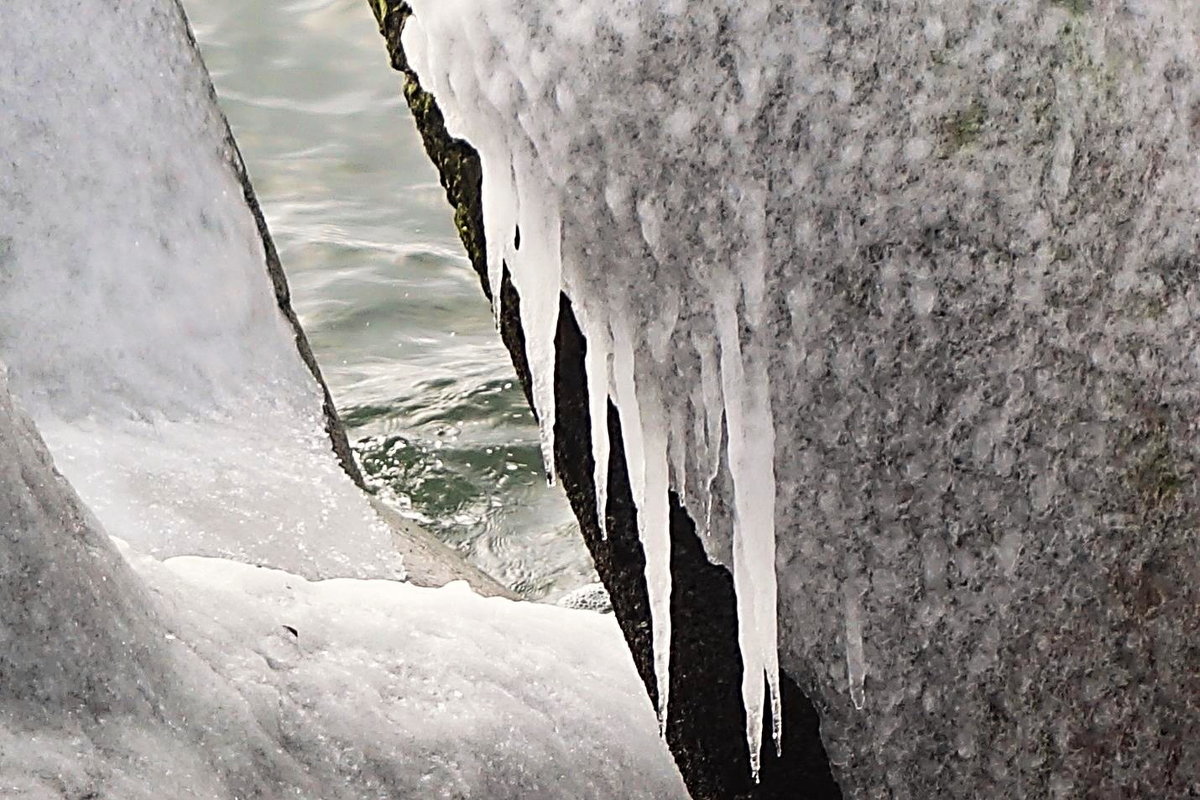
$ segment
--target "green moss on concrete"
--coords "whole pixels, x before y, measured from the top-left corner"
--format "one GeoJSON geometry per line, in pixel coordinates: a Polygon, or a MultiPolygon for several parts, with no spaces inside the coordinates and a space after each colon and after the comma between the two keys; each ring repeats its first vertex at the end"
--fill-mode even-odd
{"type": "Polygon", "coordinates": [[[1052,4],[1065,9],[1075,16],[1080,16],[1091,10],[1091,0],[1052,0],[1052,4]]]}
{"type": "Polygon", "coordinates": [[[977,142],[984,130],[987,120],[987,110],[980,102],[976,101],[957,112],[946,122],[945,129],[948,141],[948,145],[951,152],[957,152],[977,142]]]}

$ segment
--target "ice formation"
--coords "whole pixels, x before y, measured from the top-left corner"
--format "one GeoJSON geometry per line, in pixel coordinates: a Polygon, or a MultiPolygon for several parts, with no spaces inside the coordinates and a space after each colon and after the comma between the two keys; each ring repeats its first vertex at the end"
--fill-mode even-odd
{"type": "Polygon", "coordinates": [[[363,800],[380,797],[685,797],[615,622],[599,614],[479,597],[460,583],[434,590],[403,584],[392,533],[336,462],[324,424],[320,385],[305,365],[268,273],[264,243],[238,177],[239,160],[176,0],[82,1],[65,13],[48,6],[0,3],[0,306],[0,402],[0,793],[6,797],[294,797],[363,800]]]}
{"type": "MultiPolygon", "coordinates": [[[[621,3],[571,6],[496,0],[484,3],[416,1],[404,41],[411,63],[446,115],[448,129],[478,149],[483,171],[483,212],[493,287],[506,265],[518,290],[537,409],[548,459],[553,449],[553,341],[559,292],[571,298],[588,343],[586,364],[592,419],[605,421],[610,397],[620,412],[628,468],[647,565],[660,717],[665,720],[668,707],[671,578],[668,492],[676,492],[712,539],[714,554],[730,552],[737,590],[748,742],[755,770],[761,743],[766,685],[770,688],[776,743],[781,736],[776,622],[774,440],[769,390],[768,259],[765,174],[752,143],[737,134],[763,104],[760,77],[780,69],[785,39],[734,51],[742,77],[735,87],[716,87],[708,76],[722,68],[719,51],[704,56],[667,45],[716,30],[716,17],[679,6],[621,3]],[[637,117],[647,110],[600,83],[628,79],[670,110],[663,124],[647,125],[637,117]],[[733,519],[711,525],[712,484],[724,464],[733,482],[733,519]],[[738,178],[717,190],[713,168],[738,178]],[[698,393],[680,379],[698,365],[698,393]],[[705,243],[698,261],[685,264],[694,242],[705,243]],[[648,31],[663,36],[654,49],[648,31]]],[[[606,424],[594,422],[591,433],[599,516],[603,525],[609,451],[606,424]]],[[[749,30],[761,22],[759,8],[730,11],[731,27],[749,30]]]]}
{"type": "Polygon", "coordinates": [[[847,675],[847,681],[851,698],[856,709],[861,710],[865,707],[866,699],[864,686],[866,670],[863,639],[860,589],[856,580],[847,580],[844,585],[845,603],[845,640],[847,675]]]}
{"type": "Polygon", "coordinates": [[[59,466],[112,533],[159,557],[181,554],[223,556],[318,576],[395,576],[402,573],[388,531],[331,455],[320,390],[298,354],[294,333],[280,312],[267,268],[263,242],[233,166],[239,158],[193,46],[146,46],[144,41],[186,42],[185,22],[174,3],[141,1],[113,14],[86,5],[67,18],[33,6],[6,5],[0,13],[0,61],[9,74],[0,89],[5,121],[0,132],[0,244],[0,357],[8,363],[15,392],[29,408],[56,454],[59,466]]]}
{"type": "Polygon", "coordinates": [[[0,672],[0,794],[6,797],[62,797],[179,798],[290,797],[360,800],[382,797],[474,797],[684,798],[687,794],[655,729],[654,718],[612,617],[476,595],[462,583],[431,590],[387,580],[338,579],[309,581],[300,575],[221,559],[188,556],[157,560],[110,539],[54,466],[30,419],[13,401],[0,369],[0,607],[4,607],[0,672]]]}
{"type": "MultiPolygon", "coordinates": [[[[412,66],[446,113],[450,130],[480,150],[490,246],[539,230],[559,240],[528,245],[546,261],[508,259],[514,280],[540,308],[554,292],[566,292],[585,335],[592,422],[604,419],[605,395],[617,405],[645,550],[661,688],[670,590],[663,496],[678,492],[713,558],[731,566],[736,581],[750,751],[757,754],[768,679],[778,658],[822,709],[822,737],[847,795],[908,797],[1200,793],[1200,706],[1187,664],[1197,663],[1197,420],[1200,416],[1197,307],[1200,242],[1200,19],[1193,4],[1163,1],[924,0],[882,5],[816,2],[481,0],[414,0],[403,41],[412,66]]],[[[552,364],[542,349],[530,361],[543,388],[552,364]]],[[[593,424],[593,454],[608,453],[606,430],[593,424]]],[[[549,331],[526,331],[543,348],[549,331]]]]}

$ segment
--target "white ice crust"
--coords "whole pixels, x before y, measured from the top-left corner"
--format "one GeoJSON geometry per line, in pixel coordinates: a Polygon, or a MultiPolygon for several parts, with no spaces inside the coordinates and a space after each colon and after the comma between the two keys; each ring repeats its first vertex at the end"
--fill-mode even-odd
{"type": "Polygon", "coordinates": [[[159,560],[112,541],[60,475],[28,416],[12,400],[0,368],[0,608],[5,609],[0,636],[0,794],[7,798],[197,798],[278,797],[369,800],[375,798],[686,797],[612,616],[478,596],[461,582],[430,590],[390,580],[338,579],[310,581],[297,574],[222,559],[188,556],[159,560]]]}

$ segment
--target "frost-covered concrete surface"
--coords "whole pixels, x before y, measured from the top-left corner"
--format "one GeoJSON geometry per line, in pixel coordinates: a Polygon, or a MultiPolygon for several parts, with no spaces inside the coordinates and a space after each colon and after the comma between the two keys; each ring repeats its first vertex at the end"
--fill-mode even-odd
{"type": "Polygon", "coordinates": [[[323,413],[321,386],[306,365],[268,273],[268,255],[237,173],[237,158],[175,0],[84,0],[68,9],[0,3],[0,364],[0,452],[0,798],[321,798],[683,797],[683,789],[613,620],[596,614],[479,597],[458,583],[436,591],[386,579],[404,575],[388,528],[337,463],[323,413]]]}
{"type": "MultiPolygon", "coordinates": [[[[566,292],[587,338],[593,410],[608,396],[620,407],[634,497],[638,503],[662,670],[666,594],[663,504],[668,485],[681,493],[713,556],[734,568],[749,681],[771,668],[776,574],[781,666],[810,690],[823,715],[823,736],[845,791],[856,797],[1127,796],[1200,794],[1200,537],[1196,537],[1200,219],[1200,14],[1191,2],[1153,1],[902,3],[551,2],[417,0],[403,38],[410,63],[445,113],[447,126],[480,152],[491,285],[505,262],[519,291],[535,400],[544,416],[555,400],[545,392],[550,298],[566,292]]],[[[748,686],[751,738],[763,696],[748,686]]]]}
{"type": "Polygon", "coordinates": [[[351,798],[685,797],[612,617],[475,595],[463,583],[428,590],[393,581],[342,579],[310,582],[298,575],[214,558],[180,557],[159,561],[122,545],[128,564],[53,464],[30,419],[13,401],[0,373],[0,641],[0,796],[7,798],[236,798],[240,797],[351,798]]]}

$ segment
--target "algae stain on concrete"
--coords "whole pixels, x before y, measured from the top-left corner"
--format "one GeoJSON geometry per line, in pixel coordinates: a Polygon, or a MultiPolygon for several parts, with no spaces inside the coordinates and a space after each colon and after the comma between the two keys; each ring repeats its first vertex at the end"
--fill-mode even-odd
{"type": "Polygon", "coordinates": [[[1091,10],[1091,0],[1051,0],[1052,4],[1065,9],[1075,16],[1080,16],[1091,10]]]}
{"type": "Polygon", "coordinates": [[[975,100],[967,107],[958,111],[946,120],[943,128],[947,143],[948,152],[952,154],[964,149],[976,143],[981,137],[987,122],[987,110],[981,102],[975,100]]]}

